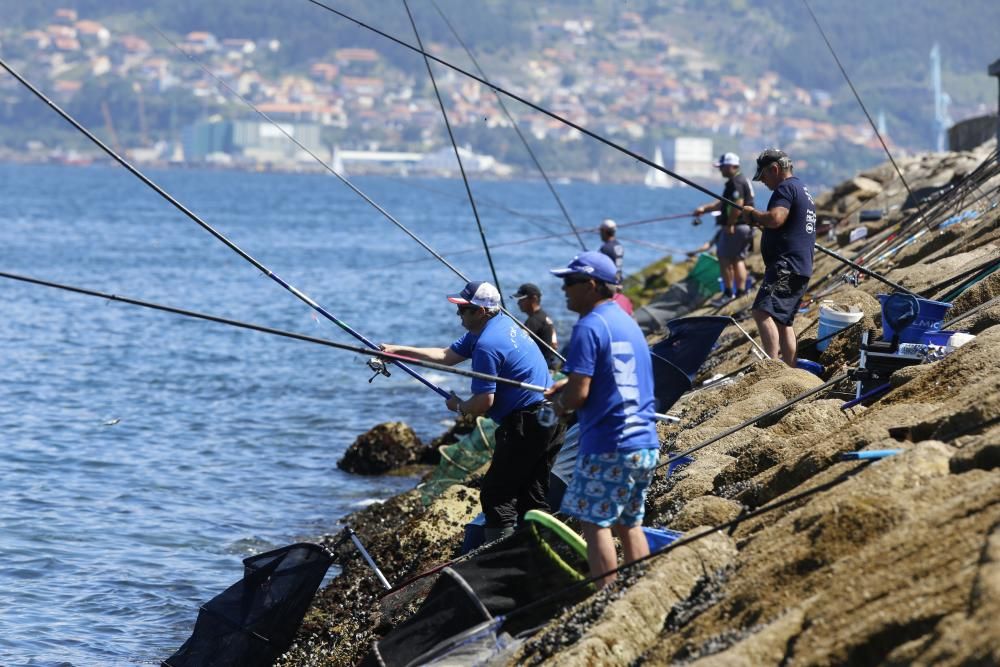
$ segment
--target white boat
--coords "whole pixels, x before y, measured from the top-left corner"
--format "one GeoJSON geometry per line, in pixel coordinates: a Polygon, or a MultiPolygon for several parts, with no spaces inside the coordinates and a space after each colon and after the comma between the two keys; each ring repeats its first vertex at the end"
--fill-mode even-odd
{"type": "MultiPolygon", "coordinates": [[[[644,181],[645,187],[656,188],[669,188],[673,186],[673,181],[667,174],[663,172],[650,167],[645,175],[644,181]]],[[[655,150],[654,159],[655,165],[664,166],[662,152],[658,145],[655,150]]]]}

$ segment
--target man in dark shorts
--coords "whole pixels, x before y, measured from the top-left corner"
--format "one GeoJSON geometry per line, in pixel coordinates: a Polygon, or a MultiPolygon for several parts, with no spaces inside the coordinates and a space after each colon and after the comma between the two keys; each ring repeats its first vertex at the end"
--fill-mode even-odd
{"type": "Polygon", "coordinates": [[[796,340],[792,324],[813,271],[813,257],[816,234],[816,210],[811,194],[799,179],[793,175],[792,162],[783,151],[771,148],[761,153],[757,160],[757,170],[753,180],[762,181],[772,192],[766,212],[756,210],[751,206],[744,207],[744,215],[750,224],[763,228],[761,250],[765,265],[765,276],[753,305],[753,316],[761,336],[764,350],[773,359],[781,358],[788,366],[796,367],[796,340]]]}
{"type": "MultiPolygon", "coordinates": [[[[735,298],[739,298],[745,294],[747,275],[745,260],[751,249],[753,237],[753,229],[748,225],[741,222],[741,209],[721,201],[701,206],[694,210],[694,215],[699,216],[711,211],[719,211],[718,223],[719,229],[714,239],[707,245],[715,244],[723,281],[724,292],[722,296],[712,302],[712,305],[720,306],[735,298]]],[[[721,174],[727,179],[723,191],[723,197],[741,206],[754,206],[754,191],[751,183],[740,170],[740,158],[734,153],[724,153],[714,165],[720,169],[721,174]]]]}
{"type": "MultiPolygon", "coordinates": [[[[546,403],[541,394],[503,383],[473,378],[471,385],[472,397],[464,401],[454,394],[447,402],[448,408],[461,414],[485,414],[499,424],[495,434],[495,446],[490,466],[481,484],[480,499],[486,519],[486,540],[491,541],[511,534],[516,524],[531,509],[550,510],[546,500],[550,471],[564,439],[565,429],[561,422],[546,426],[539,422],[538,413],[546,403]]],[[[537,345],[520,326],[500,311],[500,293],[489,282],[469,282],[460,293],[446,296],[450,302],[457,305],[457,313],[467,333],[446,348],[427,348],[382,344],[385,351],[453,366],[471,358],[473,371],[545,387],[552,386],[552,378],[537,345]]]]}
{"type": "Polygon", "coordinates": [[[513,296],[517,301],[518,308],[528,316],[524,323],[527,329],[537,337],[536,341],[550,371],[559,368],[560,361],[554,350],[558,350],[558,344],[556,332],[553,321],[541,307],[541,292],[537,285],[530,283],[521,285],[513,296]],[[549,347],[542,345],[539,340],[544,341],[549,347]]]}

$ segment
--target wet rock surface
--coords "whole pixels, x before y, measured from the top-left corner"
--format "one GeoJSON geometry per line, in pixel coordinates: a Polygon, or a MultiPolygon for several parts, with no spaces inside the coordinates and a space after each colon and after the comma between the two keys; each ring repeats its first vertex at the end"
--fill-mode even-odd
{"type": "Polygon", "coordinates": [[[367,475],[383,474],[397,468],[414,464],[435,462],[431,448],[424,446],[413,430],[406,424],[399,422],[387,422],[378,425],[360,436],[349,446],[341,460],[337,464],[338,468],[354,474],[367,475]]]}
{"type": "MultiPolygon", "coordinates": [[[[646,522],[705,536],[622,573],[617,584],[565,610],[513,652],[490,664],[899,665],[1000,665],[1000,399],[1000,302],[1000,276],[984,275],[974,286],[961,275],[1000,257],[1000,211],[974,193],[931,208],[931,224],[973,209],[976,213],[945,229],[929,227],[912,242],[891,251],[895,232],[903,240],[916,234],[915,211],[891,166],[884,165],[822,197],[823,209],[843,216],[834,233],[846,242],[860,206],[884,209],[882,221],[866,222],[868,238],[837,249],[850,257],[882,243],[867,264],[890,279],[934,297],[965,284],[949,316],[979,310],[956,326],[978,337],[942,359],[898,371],[884,396],[847,410],[840,409],[854,388],[846,381],[692,453],[693,461],[670,474],[658,469],[647,500],[646,522]],[[901,453],[872,462],[842,460],[845,452],[891,448],[901,453]],[[737,520],[725,531],[705,529],[737,520]]],[[[688,394],[670,410],[683,419],[680,425],[659,424],[662,462],[821,384],[822,379],[773,361],[755,361],[745,337],[734,329],[725,332],[702,376],[734,374],[728,382],[688,394]]],[[[392,582],[457,555],[463,523],[478,510],[477,490],[457,485],[426,510],[412,491],[348,517],[392,582]]],[[[416,600],[385,613],[377,601],[379,586],[362,560],[345,545],[342,572],[320,593],[284,666],[356,664],[375,641],[413,611],[416,600]]],[[[860,330],[881,328],[877,294],[890,290],[877,280],[847,276],[835,259],[817,254],[815,276],[796,324],[802,355],[826,365],[826,379],[858,363],[860,330]],[[825,298],[863,310],[862,325],[833,339],[825,352],[813,356],[819,305],[825,298]]],[[[917,192],[961,193],[961,177],[981,164],[991,146],[976,152],[900,159],[908,181],[917,192]]],[[[749,302],[728,304],[720,313],[745,317],[749,302]]],[[[1000,176],[977,187],[997,199],[1000,176]]],[[[741,322],[751,335],[757,335],[751,318],[741,322]]],[[[664,276],[665,264],[650,275],[664,276]]],[[[691,314],[719,314],[714,308],[691,314]]]]}

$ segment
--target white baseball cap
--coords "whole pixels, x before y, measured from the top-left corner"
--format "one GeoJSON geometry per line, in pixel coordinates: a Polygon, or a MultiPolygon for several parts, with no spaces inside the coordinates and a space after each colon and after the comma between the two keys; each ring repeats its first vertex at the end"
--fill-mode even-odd
{"type": "Polygon", "coordinates": [[[500,307],[500,294],[496,287],[489,282],[481,281],[474,281],[468,283],[462,291],[458,294],[446,295],[449,302],[461,305],[473,305],[482,307],[486,309],[496,309],[500,307]]]}
{"type": "Polygon", "coordinates": [[[603,220],[600,226],[601,229],[615,230],[617,226],[614,220],[609,218],[603,220]]]}
{"type": "Polygon", "coordinates": [[[740,159],[738,155],[731,152],[727,152],[722,155],[717,162],[713,165],[718,168],[725,165],[732,166],[740,166],[740,159]]]}

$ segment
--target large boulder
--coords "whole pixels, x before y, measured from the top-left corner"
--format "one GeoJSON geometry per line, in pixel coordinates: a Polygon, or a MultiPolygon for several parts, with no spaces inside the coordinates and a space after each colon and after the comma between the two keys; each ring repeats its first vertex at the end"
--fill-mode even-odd
{"type": "Polygon", "coordinates": [[[387,422],[378,425],[361,435],[351,444],[338,464],[338,468],[355,474],[368,475],[382,474],[399,467],[422,462],[427,449],[409,426],[401,422],[387,422]]]}

